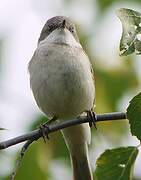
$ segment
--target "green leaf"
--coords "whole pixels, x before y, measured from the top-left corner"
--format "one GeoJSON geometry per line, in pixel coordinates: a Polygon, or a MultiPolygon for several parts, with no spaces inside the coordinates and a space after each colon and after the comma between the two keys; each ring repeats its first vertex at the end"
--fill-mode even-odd
{"type": "Polygon", "coordinates": [[[117,15],[120,19],[122,23],[123,33],[122,31],[122,36],[120,42],[120,54],[121,56],[125,56],[134,53],[132,52],[136,52],[136,54],[141,54],[141,13],[138,12],[130,9],[129,9],[122,8],[117,11],[117,15]]]}
{"type": "Polygon", "coordinates": [[[136,136],[140,141],[141,139],[141,93],[140,93],[137,95],[131,100],[129,105],[127,109],[127,119],[129,120],[130,126],[131,131],[132,135],[136,136]]]}
{"type": "Polygon", "coordinates": [[[138,153],[138,149],[135,147],[122,147],[115,149],[107,150],[98,158],[96,163],[97,167],[96,166],[95,176],[96,180],[131,180],[133,175],[134,162],[135,162],[138,153]]]}

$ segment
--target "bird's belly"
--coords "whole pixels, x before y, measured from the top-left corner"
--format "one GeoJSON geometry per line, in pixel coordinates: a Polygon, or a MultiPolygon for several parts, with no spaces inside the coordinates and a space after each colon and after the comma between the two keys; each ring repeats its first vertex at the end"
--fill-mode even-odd
{"type": "Polygon", "coordinates": [[[84,62],[77,58],[77,56],[73,57],[75,56],[68,54],[65,57],[63,52],[63,56],[60,54],[54,58],[50,56],[46,62],[40,62],[38,69],[42,68],[41,69],[40,73],[35,73],[31,80],[31,87],[37,103],[38,105],[47,116],[56,116],[59,118],[71,118],[75,117],[79,115],[83,112],[92,108],[94,99],[94,87],[91,73],[84,58],[84,62]],[[34,76],[34,81],[33,79],[34,76]]]}

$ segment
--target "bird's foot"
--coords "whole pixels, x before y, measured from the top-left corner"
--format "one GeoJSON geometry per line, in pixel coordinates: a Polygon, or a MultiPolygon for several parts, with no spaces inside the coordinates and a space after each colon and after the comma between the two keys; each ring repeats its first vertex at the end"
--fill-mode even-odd
{"type": "Polygon", "coordinates": [[[91,110],[89,111],[87,111],[87,117],[89,120],[89,125],[91,128],[93,124],[94,126],[97,130],[96,124],[97,118],[96,113],[91,110]]]}
{"type": "Polygon", "coordinates": [[[54,122],[57,118],[55,115],[52,119],[45,123],[40,125],[39,128],[42,134],[42,136],[44,140],[45,144],[47,139],[48,140],[49,140],[49,136],[48,135],[50,131],[49,125],[54,122]]]}
{"type": "Polygon", "coordinates": [[[41,131],[44,142],[46,143],[46,140],[49,140],[49,136],[48,135],[50,131],[50,129],[48,125],[48,121],[47,123],[41,124],[39,127],[40,131],[41,131]]]}

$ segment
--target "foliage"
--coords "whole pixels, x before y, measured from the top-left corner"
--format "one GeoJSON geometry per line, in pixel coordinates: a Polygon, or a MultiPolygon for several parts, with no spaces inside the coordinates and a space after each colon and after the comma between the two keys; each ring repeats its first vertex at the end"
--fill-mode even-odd
{"type": "MultiPolygon", "coordinates": [[[[95,172],[96,179],[99,180],[105,179],[106,180],[132,180],[133,178],[133,169],[136,158],[138,154],[138,146],[136,147],[123,147],[115,149],[107,150],[97,159],[97,166],[95,172]]],[[[117,11],[117,13],[122,23],[123,29],[122,37],[120,43],[120,55],[125,56],[131,54],[136,51],[136,54],[141,54],[141,40],[138,35],[141,35],[141,13],[134,11],[134,10],[122,8],[117,11]]],[[[135,136],[140,140],[141,140],[141,130],[140,132],[141,126],[140,127],[141,121],[141,93],[140,93],[132,99],[127,109],[127,119],[129,120],[131,133],[135,136]]]]}
{"type": "Polygon", "coordinates": [[[136,54],[141,54],[141,13],[128,9],[122,8],[117,11],[117,14],[120,19],[122,23],[123,29],[123,31],[120,43],[120,55],[122,56],[132,54],[130,53],[136,52],[136,54]]]}
{"type": "Polygon", "coordinates": [[[127,109],[127,117],[129,121],[132,135],[136,136],[140,141],[141,139],[141,130],[140,132],[141,126],[141,115],[140,117],[141,113],[141,93],[140,93],[131,100],[129,105],[127,109]]]}
{"type": "Polygon", "coordinates": [[[96,165],[97,165],[95,173],[96,179],[101,180],[127,180],[132,179],[133,173],[132,175],[133,171],[134,163],[136,159],[138,153],[138,149],[135,147],[121,147],[123,148],[119,148],[110,150],[106,150],[97,160],[96,165]]]}

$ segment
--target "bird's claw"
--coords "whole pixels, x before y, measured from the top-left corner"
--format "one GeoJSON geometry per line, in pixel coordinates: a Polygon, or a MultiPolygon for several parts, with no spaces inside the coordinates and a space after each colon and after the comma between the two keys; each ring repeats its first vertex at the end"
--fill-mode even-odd
{"type": "Polygon", "coordinates": [[[91,111],[87,111],[87,116],[89,120],[89,125],[91,128],[93,124],[96,129],[97,129],[96,125],[97,117],[95,112],[91,111]]]}
{"type": "Polygon", "coordinates": [[[55,115],[52,119],[45,123],[40,125],[39,128],[42,134],[42,136],[44,140],[45,144],[47,139],[48,140],[49,140],[49,136],[48,135],[50,131],[49,125],[55,121],[56,119],[57,121],[57,117],[55,115]]]}
{"type": "Polygon", "coordinates": [[[48,135],[50,130],[48,125],[47,124],[46,122],[45,124],[41,124],[39,128],[42,134],[43,139],[46,144],[46,140],[49,140],[49,136],[48,135]]]}

